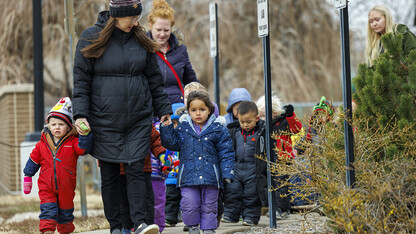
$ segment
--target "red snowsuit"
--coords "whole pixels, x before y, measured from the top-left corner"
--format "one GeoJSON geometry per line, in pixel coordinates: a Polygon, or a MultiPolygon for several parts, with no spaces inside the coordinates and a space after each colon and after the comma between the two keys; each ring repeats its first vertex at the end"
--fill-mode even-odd
{"type": "Polygon", "coordinates": [[[276,137],[275,147],[280,150],[279,153],[279,158],[294,158],[294,156],[292,144],[291,135],[299,133],[302,127],[302,123],[298,120],[294,112],[292,117],[286,117],[283,115],[276,117],[273,121],[273,128],[272,126],[273,133],[277,134],[276,137]]]}
{"type": "Polygon", "coordinates": [[[32,152],[24,170],[25,175],[32,176],[40,169],[40,173],[38,181],[41,214],[39,215],[40,221],[39,227],[40,232],[53,231],[57,229],[59,233],[69,233],[73,232],[75,228],[73,224],[73,215],[74,207],[73,200],[75,195],[76,181],[76,176],[77,160],[79,156],[84,154],[86,150],[79,147],[79,139],[74,128],[55,145],[53,140],[53,136],[46,127],[42,132],[41,139],[36,145],[32,152]]]}

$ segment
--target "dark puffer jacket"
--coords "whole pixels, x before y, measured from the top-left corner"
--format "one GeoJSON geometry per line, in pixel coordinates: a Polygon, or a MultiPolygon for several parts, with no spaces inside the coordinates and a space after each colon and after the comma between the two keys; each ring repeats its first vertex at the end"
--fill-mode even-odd
{"type": "Polygon", "coordinates": [[[190,116],[189,116],[174,129],[173,124],[160,127],[162,145],[167,149],[174,151],[179,151],[180,160],[178,181],[177,183],[178,187],[206,185],[214,186],[218,188],[223,188],[223,179],[227,178],[234,179],[234,162],[235,154],[232,146],[232,142],[228,131],[218,120],[214,115],[211,115],[207,122],[203,127],[200,135],[197,134],[190,116]]]}
{"type": "MultiPolygon", "coordinates": [[[[166,53],[166,57],[169,62],[172,66],[177,74],[180,80],[183,87],[192,82],[199,82],[193,69],[189,58],[186,46],[176,36],[176,34],[182,34],[178,30],[171,34],[168,41],[170,48],[166,53]]],[[[164,61],[158,56],[156,56],[164,79],[165,90],[167,93],[172,104],[175,103],[183,103],[184,101],[183,96],[180,89],[176,78],[172,71],[164,61]]],[[[151,34],[152,33],[148,32],[148,36],[153,39],[151,34]]]]}
{"type": "MultiPolygon", "coordinates": [[[[242,141],[238,142],[237,141],[242,134],[242,130],[238,121],[233,122],[227,125],[232,140],[236,155],[235,172],[237,178],[239,173],[244,175],[245,171],[239,170],[239,166],[243,163],[248,165],[252,164],[255,168],[256,187],[261,203],[263,207],[267,206],[268,202],[268,194],[267,171],[267,162],[256,157],[256,155],[266,158],[265,132],[266,128],[264,120],[259,120],[255,127],[252,135],[248,136],[247,142],[242,141]],[[240,151],[243,153],[239,155],[240,151]]],[[[274,153],[272,149],[270,153],[274,153]]],[[[274,159],[274,156],[270,157],[274,159]]]]}
{"type": "Polygon", "coordinates": [[[149,53],[135,40],[133,30],[128,33],[122,31],[115,27],[110,39],[110,44],[102,56],[96,59],[83,57],[80,50],[90,44],[89,40],[95,37],[107,22],[109,12],[104,12],[99,15],[97,23],[83,32],[77,46],[74,64],[74,83],[73,96],[74,120],[85,116],[90,124],[94,139],[91,155],[98,159],[109,162],[122,163],[131,163],[145,158],[149,151],[153,114],[160,116],[172,113],[170,102],[163,86],[163,79],[154,53],[149,53]]]}

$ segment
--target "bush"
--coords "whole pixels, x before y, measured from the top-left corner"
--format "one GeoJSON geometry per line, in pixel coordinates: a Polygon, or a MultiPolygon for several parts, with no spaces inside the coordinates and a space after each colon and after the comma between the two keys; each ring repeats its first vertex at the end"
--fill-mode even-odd
{"type": "MultiPolygon", "coordinates": [[[[322,211],[328,217],[328,225],[338,232],[364,233],[383,233],[412,232],[416,231],[416,171],[416,162],[412,159],[416,154],[416,131],[412,128],[404,128],[401,132],[394,130],[398,126],[387,126],[381,129],[369,128],[354,128],[355,152],[355,161],[353,165],[356,173],[356,182],[353,189],[346,187],[346,180],[345,152],[342,146],[343,140],[343,133],[338,125],[326,124],[324,130],[319,132],[313,137],[319,137],[319,143],[306,141],[299,142],[297,147],[302,147],[306,149],[304,153],[298,156],[288,165],[286,160],[282,160],[277,163],[272,163],[271,171],[274,176],[288,174],[292,176],[301,175],[308,179],[308,183],[296,184],[297,193],[292,193],[292,200],[296,198],[306,199],[311,198],[318,200],[309,203],[318,203],[322,211]],[[380,151],[386,150],[397,138],[405,144],[400,145],[401,150],[390,157],[379,158],[380,151]]],[[[354,126],[367,126],[369,122],[367,119],[361,119],[355,118],[354,126]]]]}
{"type": "MultiPolygon", "coordinates": [[[[297,148],[306,150],[299,156],[289,165],[283,160],[271,167],[274,175],[288,174],[293,175],[305,174],[305,178],[310,178],[310,183],[305,183],[297,187],[301,192],[292,196],[308,197],[315,192],[322,210],[328,216],[328,224],[335,230],[339,232],[364,233],[409,233],[416,232],[416,164],[415,160],[416,152],[416,131],[415,127],[416,115],[416,51],[411,51],[409,55],[404,55],[402,47],[402,35],[387,34],[382,36],[382,41],[387,51],[374,61],[374,67],[369,67],[365,64],[359,65],[359,74],[353,81],[356,86],[354,97],[358,105],[353,124],[354,132],[354,152],[355,160],[353,164],[356,176],[356,181],[352,189],[346,186],[346,170],[343,125],[340,121],[336,123],[315,121],[312,126],[316,131],[311,141],[306,140],[299,142],[297,148]]],[[[341,120],[346,118],[342,115],[341,120]]]]}

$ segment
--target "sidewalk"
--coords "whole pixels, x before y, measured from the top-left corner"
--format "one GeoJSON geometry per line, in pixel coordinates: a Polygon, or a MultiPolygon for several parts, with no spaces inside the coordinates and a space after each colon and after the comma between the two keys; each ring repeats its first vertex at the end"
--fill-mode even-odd
{"type": "MultiPolygon", "coordinates": [[[[264,232],[258,229],[266,229],[270,226],[268,217],[262,215],[258,225],[253,227],[243,226],[241,221],[238,223],[221,223],[219,228],[216,231],[217,234],[227,234],[243,232],[246,233],[301,233],[306,231],[314,233],[327,233],[328,230],[325,225],[325,218],[316,213],[312,213],[305,216],[305,215],[298,213],[294,214],[291,214],[288,219],[284,220],[278,220],[276,223],[277,228],[272,231],[264,232]]],[[[183,232],[183,228],[184,224],[182,222],[173,227],[168,227],[164,229],[163,234],[184,234],[188,232],[183,232]]],[[[105,230],[101,230],[86,232],[81,233],[88,234],[110,234],[109,228],[105,230]]]]}
{"type": "MultiPolygon", "coordinates": [[[[217,234],[224,234],[237,232],[246,231],[251,229],[251,227],[245,226],[242,225],[242,221],[238,223],[221,223],[219,228],[216,231],[217,234]]],[[[174,227],[166,227],[162,233],[165,234],[184,234],[189,232],[183,232],[183,229],[184,225],[183,222],[179,223],[174,227]]],[[[261,216],[260,222],[259,222],[258,226],[254,226],[257,227],[269,227],[269,218],[265,216],[261,216]]],[[[81,232],[84,234],[109,234],[110,230],[108,229],[104,229],[106,230],[100,230],[88,232],[81,232]]]]}

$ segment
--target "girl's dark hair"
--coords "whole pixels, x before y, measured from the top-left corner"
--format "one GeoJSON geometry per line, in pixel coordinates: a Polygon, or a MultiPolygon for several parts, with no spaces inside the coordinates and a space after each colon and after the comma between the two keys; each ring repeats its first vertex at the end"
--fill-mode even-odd
{"type": "Polygon", "coordinates": [[[205,104],[209,109],[210,113],[208,116],[208,119],[215,111],[215,107],[211,101],[210,100],[208,93],[204,92],[197,91],[193,91],[188,94],[187,105],[188,114],[189,112],[190,103],[194,100],[200,100],[204,102],[205,104]]]}
{"type": "Polygon", "coordinates": [[[238,113],[243,115],[249,113],[255,113],[253,114],[258,115],[258,109],[257,105],[253,102],[249,101],[242,101],[239,106],[237,110],[238,113]]]}
{"type": "MultiPolygon", "coordinates": [[[[116,26],[116,19],[110,16],[107,23],[103,29],[97,34],[97,38],[91,40],[92,44],[89,45],[82,49],[81,50],[84,57],[89,58],[97,58],[101,57],[110,44],[110,38],[113,31],[116,26]]],[[[152,53],[160,49],[160,45],[153,41],[148,37],[146,32],[144,28],[140,25],[133,27],[134,32],[134,36],[136,40],[139,44],[143,46],[146,51],[152,53]]]]}

